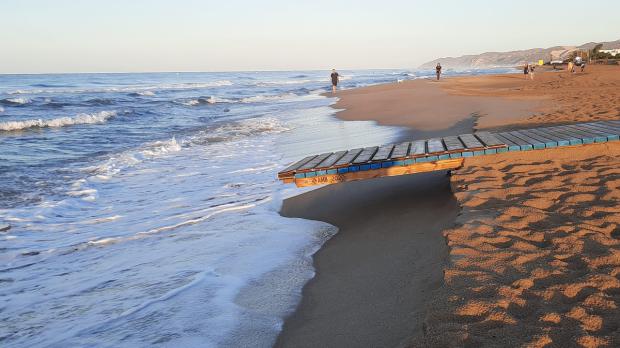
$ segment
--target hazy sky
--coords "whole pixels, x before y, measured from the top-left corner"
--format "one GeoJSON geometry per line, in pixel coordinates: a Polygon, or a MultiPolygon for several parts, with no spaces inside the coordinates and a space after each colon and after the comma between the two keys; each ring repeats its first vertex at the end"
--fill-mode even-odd
{"type": "Polygon", "coordinates": [[[573,45],[593,41],[607,41],[620,39],[620,0],[595,1],[486,1],[346,0],[342,1],[246,0],[0,0],[0,73],[168,71],[285,70],[346,68],[413,68],[436,57],[561,45],[573,45]]]}

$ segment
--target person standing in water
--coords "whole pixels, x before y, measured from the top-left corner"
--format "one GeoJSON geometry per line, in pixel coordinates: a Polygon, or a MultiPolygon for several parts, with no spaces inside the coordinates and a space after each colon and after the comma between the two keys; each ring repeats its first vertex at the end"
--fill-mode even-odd
{"type": "Polygon", "coordinates": [[[436,67],[436,75],[438,81],[440,78],[442,68],[440,63],[438,63],[436,67]]]}
{"type": "Polygon", "coordinates": [[[332,85],[332,92],[335,93],[339,80],[339,76],[340,76],[336,71],[335,69],[332,69],[331,77],[332,85]]]}

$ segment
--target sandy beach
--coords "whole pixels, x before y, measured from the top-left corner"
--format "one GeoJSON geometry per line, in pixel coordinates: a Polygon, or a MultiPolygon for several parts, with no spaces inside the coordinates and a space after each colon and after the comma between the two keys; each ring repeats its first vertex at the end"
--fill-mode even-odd
{"type": "MultiPolygon", "coordinates": [[[[329,186],[286,200],[281,214],[330,222],[341,230],[313,257],[317,275],[304,287],[302,303],[286,322],[276,346],[316,346],[335,347],[354,346],[613,346],[619,343],[620,259],[618,220],[620,145],[610,144],[491,156],[466,161],[464,167],[450,177],[442,173],[372,180],[329,186]]],[[[440,81],[410,81],[338,92],[337,117],[346,120],[376,120],[379,124],[411,127],[416,138],[470,132],[474,129],[521,128],[533,125],[620,118],[620,68],[613,66],[589,66],[585,73],[550,72],[538,73],[533,81],[516,74],[451,78],[440,81]]]]}

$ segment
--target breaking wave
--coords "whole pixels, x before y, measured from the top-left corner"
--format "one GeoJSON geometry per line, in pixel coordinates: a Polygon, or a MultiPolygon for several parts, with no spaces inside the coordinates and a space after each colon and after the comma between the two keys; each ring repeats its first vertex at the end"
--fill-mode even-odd
{"type": "Polygon", "coordinates": [[[35,119],[20,121],[14,121],[0,122],[0,131],[13,131],[22,130],[30,128],[45,128],[49,127],[51,128],[60,127],[83,124],[91,124],[104,123],[110,118],[114,117],[117,113],[113,111],[101,111],[101,112],[89,114],[79,114],[73,117],[62,117],[48,120],[40,119],[35,119]]]}
{"type": "Polygon", "coordinates": [[[23,105],[27,104],[31,102],[30,99],[26,98],[5,98],[7,99],[2,99],[0,100],[0,104],[10,106],[16,106],[23,105]]]}
{"type": "Polygon", "coordinates": [[[144,85],[125,87],[86,88],[60,88],[38,89],[20,89],[9,92],[8,94],[16,95],[27,94],[54,93],[61,93],[65,94],[74,93],[92,93],[129,92],[146,93],[161,90],[180,90],[208,88],[234,85],[230,80],[219,80],[218,81],[197,83],[182,83],[170,84],[144,85]]]}

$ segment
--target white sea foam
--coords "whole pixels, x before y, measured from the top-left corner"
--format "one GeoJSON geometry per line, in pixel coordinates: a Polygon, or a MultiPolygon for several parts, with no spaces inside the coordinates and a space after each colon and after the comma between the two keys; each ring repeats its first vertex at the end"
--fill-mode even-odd
{"type": "Polygon", "coordinates": [[[2,99],[2,101],[4,104],[22,105],[27,104],[31,102],[31,100],[27,98],[5,98],[7,99],[2,99]]]}
{"type": "Polygon", "coordinates": [[[85,172],[89,173],[99,180],[108,180],[113,176],[126,169],[134,166],[144,161],[177,152],[182,150],[181,144],[174,137],[166,141],[157,141],[148,143],[136,149],[128,150],[112,156],[105,161],[100,165],[84,168],[85,172]]]}
{"type": "Polygon", "coordinates": [[[97,113],[87,114],[79,114],[73,117],[62,117],[48,120],[40,119],[33,119],[21,121],[12,121],[0,122],[0,131],[13,131],[22,130],[30,128],[44,128],[48,127],[52,128],[84,124],[94,124],[103,123],[118,114],[114,111],[102,111],[97,113]]]}
{"type": "Polygon", "coordinates": [[[1,105],[0,107],[0,113],[3,113],[5,111],[3,107],[1,105]]]}
{"type": "Polygon", "coordinates": [[[196,89],[229,86],[233,85],[233,82],[226,80],[218,80],[218,81],[194,83],[180,83],[166,84],[144,85],[140,85],[124,87],[113,87],[91,88],[64,88],[32,89],[19,89],[8,92],[8,94],[15,95],[41,94],[43,93],[47,94],[60,93],[64,94],[79,93],[98,93],[121,92],[147,93],[162,90],[181,90],[196,89]]]}
{"type": "Polygon", "coordinates": [[[259,95],[250,97],[242,98],[241,101],[243,103],[256,103],[274,101],[283,101],[297,97],[297,95],[293,93],[284,93],[286,94],[274,95],[259,95]]]}
{"type": "Polygon", "coordinates": [[[153,96],[156,94],[152,91],[149,90],[145,91],[137,92],[138,95],[143,96],[153,96]]]}

